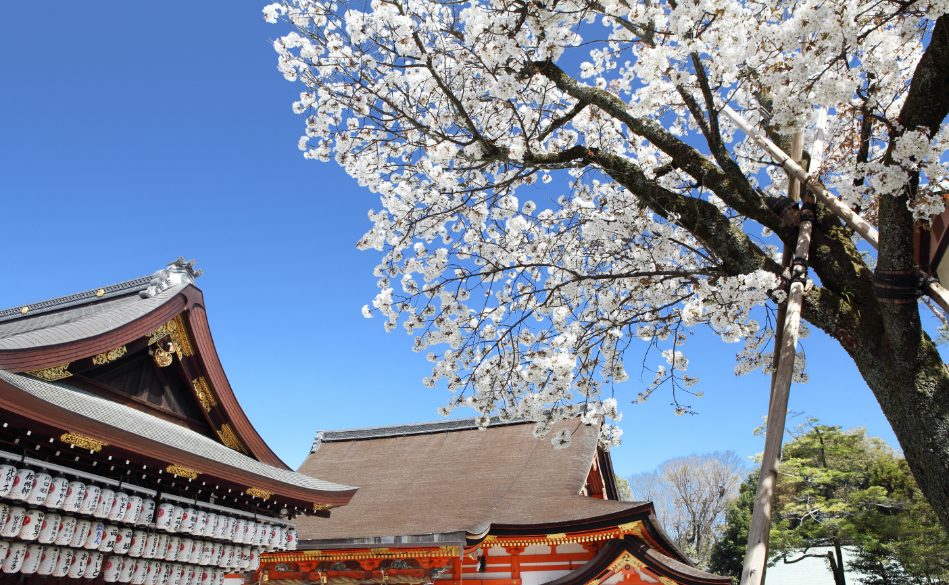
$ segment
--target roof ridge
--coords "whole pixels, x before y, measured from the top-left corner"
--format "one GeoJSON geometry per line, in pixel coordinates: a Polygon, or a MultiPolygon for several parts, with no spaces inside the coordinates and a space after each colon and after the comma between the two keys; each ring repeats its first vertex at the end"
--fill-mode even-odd
{"type": "Polygon", "coordinates": [[[39,314],[87,303],[126,295],[147,289],[153,275],[147,275],[138,278],[102,287],[29,304],[22,305],[6,309],[0,310],[0,322],[39,314]]]}
{"type": "MultiPolygon", "coordinates": [[[[318,450],[322,442],[335,442],[384,438],[478,429],[477,416],[468,418],[403,424],[328,431],[318,431],[310,452],[312,453],[318,450]]],[[[489,426],[502,426],[535,422],[528,419],[520,418],[502,420],[500,416],[494,415],[489,418],[489,426]]]]}
{"type": "Polygon", "coordinates": [[[195,279],[202,274],[203,270],[194,270],[195,261],[186,262],[183,256],[168,264],[166,268],[145,276],[106,286],[42,301],[0,310],[0,322],[8,321],[76,306],[139,292],[143,298],[148,298],[178,283],[189,281],[193,284],[195,279]]]}

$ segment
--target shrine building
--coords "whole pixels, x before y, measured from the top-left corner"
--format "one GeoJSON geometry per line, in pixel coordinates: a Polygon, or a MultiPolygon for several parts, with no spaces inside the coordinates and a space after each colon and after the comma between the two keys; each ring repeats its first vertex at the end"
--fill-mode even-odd
{"type": "Polygon", "coordinates": [[[474,418],[419,424],[320,432],[299,473],[360,488],[347,506],[334,511],[330,519],[300,518],[297,525],[300,539],[298,551],[265,553],[254,581],[277,585],[435,584],[440,585],[603,585],[652,583],[694,585],[730,585],[730,579],[699,571],[659,527],[652,503],[620,501],[609,454],[598,447],[599,425],[584,425],[578,418],[553,425],[550,436],[566,428],[571,432],[571,446],[557,451],[548,440],[533,437],[534,423],[493,421],[486,430],[477,430],[474,418]]]}
{"type": "Polygon", "coordinates": [[[0,576],[0,585],[87,581],[144,585],[222,585],[227,575],[255,571],[263,551],[290,551],[296,547],[295,523],[306,517],[328,518],[331,508],[347,505],[357,489],[292,471],[267,446],[237,401],[214,346],[202,292],[194,284],[201,271],[182,258],[149,276],[0,311],[0,576]]]}

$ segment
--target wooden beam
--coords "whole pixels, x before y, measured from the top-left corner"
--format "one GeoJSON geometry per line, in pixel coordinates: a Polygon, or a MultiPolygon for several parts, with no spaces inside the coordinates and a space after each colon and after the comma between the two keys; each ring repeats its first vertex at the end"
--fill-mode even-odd
{"type": "MultiPolygon", "coordinates": [[[[747,546],[745,560],[741,578],[741,585],[761,585],[764,581],[764,574],[767,559],[774,491],[776,484],[789,395],[799,331],[801,306],[803,299],[807,274],[806,263],[808,256],[812,230],[812,214],[802,213],[794,258],[804,260],[805,264],[794,264],[787,306],[787,315],[783,337],[781,341],[779,363],[771,398],[766,431],[766,441],[747,546]]],[[[818,134],[812,151],[812,164],[819,169],[824,146],[823,140],[826,123],[826,108],[822,108],[818,122],[818,134]]],[[[804,204],[813,203],[813,191],[809,188],[804,204]]]]}

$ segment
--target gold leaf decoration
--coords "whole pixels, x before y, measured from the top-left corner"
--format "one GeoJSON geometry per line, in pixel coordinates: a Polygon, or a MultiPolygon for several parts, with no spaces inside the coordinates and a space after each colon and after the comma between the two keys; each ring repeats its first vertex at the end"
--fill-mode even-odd
{"type": "Polygon", "coordinates": [[[67,363],[38,370],[25,372],[28,374],[47,381],[53,381],[72,376],[72,374],[66,370],[70,364],[68,361],[67,363]]]}
{"type": "Polygon", "coordinates": [[[80,434],[71,432],[67,432],[60,437],[61,441],[84,449],[88,449],[96,452],[100,451],[103,447],[108,446],[108,443],[80,434]]]}
{"type": "Polygon", "coordinates": [[[324,503],[314,502],[313,505],[313,510],[316,511],[323,511],[329,509],[329,505],[324,503]]]}
{"type": "Polygon", "coordinates": [[[546,537],[549,540],[562,540],[566,538],[566,533],[555,533],[553,534],[547,534],[546,537]]]}
{"type": "Polygon", "coordinates": [[[228,447],[246,454],[247,450],[239,439],[236,434],[228,423],[224,423],[219,431],[217,432],[223,443],[228,447]]]}
{"type": "Polygon", "coordinates": [[[250,487],[245,490],[246,494],[251,496],[260,498],[266,500],[270,498],[274,493],[258,488],[250,487]]]}
{"type": "Polygon", "coordinates": [[[174,354],[159,347],[155,347],[153,358],[156,364],[160,367],[166,367],[170,365],[173,360],[174,354]]]}
{"type": "Polygon", "coordinates": [[[101,288],[97,290],[96,295],[98,297],[103,297],[105,293],[105,290],[101,288]]]}
{"type": "Polygon", "coordinates": [[[194,354],[182,317],[179,313],[173,320],[165,325],[173,339],[179,360],[194,354]]]}
{"type": "Polygon", "coordinates": [[[497,540],[497,536],[493,535],[487,535],[482,542],[485,543],[489,543],[496,542],[497,540]]]}
{"type": "Polygon", "coordinates": [[[200,375],[197,379],[193,380],[193,385],[197,398],[204,409],[208,412],[210,412],[211,408],[217,405],[216,401],[204,377],[200,375]]]}
{"type": "Polygon", "coordinates": [[[166,336],[170,335],[170,332],[166,323],[160,327],[152,332],[148,334],[148,344],[151,345],[156,343],[160,340],[166,336]]]}
{"type": "Polygon", "coordinates": [[[93,365],[103,365],[115,361],[123,356],[127,353],[127,347],[124,345],[106,352],[101,353],[93,357],[93,365]]]}
{"type": "Polygon", "coordinates": [[[641,534],[643,526],[641,521],[636,521],[628,523],[621,524],[617,527],[621,532],[626,533],[641,534]]]}
{"type": "Polygon", "coordinates": [[[166,467],[165,471],[172,474],[182,477],[190,479],[196,479],[200,473],[199,471],[193,469],[178,465],[173,464],[166,467]]]}

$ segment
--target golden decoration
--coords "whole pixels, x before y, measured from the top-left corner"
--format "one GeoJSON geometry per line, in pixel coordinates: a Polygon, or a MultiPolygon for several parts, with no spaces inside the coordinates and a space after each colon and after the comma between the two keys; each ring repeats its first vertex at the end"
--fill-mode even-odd
{"type": "Polygon", "coordinates": [[[330,506],[327,504],[317,502],[313,502],[313,510],[316,511],[323,511],[329,509],[330,506]]]}
{"type": "Polygon", "coordinates": [[[219,431],[217,432],[223,443],[228,447],[246,454],[247,450],[239,439],[236,434],[228,423],[224,423],[219,431]]]}
{"type": "Polygon", "coordinates": [[[547,540],[563,540],[567,537],[566,533],[555,533],[553,534],[547,534],[546,537],[547,540]]]}
{"type": "Polygon", "coordinates": [[[156,364],[160,367],[167,367],[172,363],[174,355],[172,352],[166,351],[159,347],[155,347],[153,358],[156,364]]]}
{"type": "Polygon", "coordinates": [[[371,548],[365,552],[348,552],[342,553],[332,550],[320,550],[298,551],[282,553],[263,553],[262,558],[262,563],[275,562],[295,562],[319,560],[333,561],[338,560],[361,560],[378,558],[382,559],[391,558],[457,558],[459,554],[458,546],[446,546],[435,549],[407,549],[403,548],[392,550],[385,548],[371,548]]]}
{"type": "Polygon", "coordinates": [[[270,498],[274,493],[259,488],[249,487],[245,491],[246,494],[251,496],[260,498],[266,500],[270,498]]]}
{"type": "Polygon", "coordinates": [[[103,297],[105,293],[105,290],[101,288],[97,290],[96,295],[98,297],[103,297]]]}
{"type": "Polygon", "coordinates": [[[148,344],[151,345],[157,343],[161,339],[171,334],[166,324],[160,327],[152,332],[148,334],[148,344]]]}
{"type": "MultiPolygon", "coordinates": [[[[552,544],[582,543],[604,541],[602,540],[618,539],[623,537],[622,533],[614,529],[609,531],[595,534],[575,535],[565,535],[561,538],[556,539],[557,542],[552,544]]],[[[494,541],[500,546],[531,546],[535,545],[550,546],[552,545],[547,535],[541,537],[537,536],[531,537],[501,537],[494,541]]],[[[551,536],[559,536],[557,535],[548,535],[551,536]]]]}
{"type": "Polygon", "coordinates": [[[182,477],[190,479],[196,479],[200,473],[199,471],[193,469],[178,465],[173,464],[166,467],[165,471],[172,474],[182,477]]]}
{"type": "Polygon", "coordinates": [[[482,543],[489,543],[496,542],[497,540],[497,536],[495,535],[488,535],[483,539],[482,543]]]}
{"type": "Polygon", "coordinates": [[[127,347],[124,345],[106,352],[101,353],[93,357],[93,365],[103,365],[115,361],[123,356],[127,353],[127,347]]]}
{"type": "Polygon", "coordinates": [[[181,315],[180,314],[167,323],[166,328],[170,333],[176,347],[176,352],[180,360],[184,357],[192,356],[194,353],[181,315]]]}
{"type": "Polygon", "coordinates": [[[53,381],[72,376],[72,374],[66,370],[70,364],[68,361],[67,363],[38,370],[25,372],[25,373],[47,381],[53,381]]]}
{"type": "Polygon", "coordinates": [[[628,523],[622,524],[617,527],[621,532],[626,533],[632,533],[637,535],[641,535],[643,529],[643,525],[641,521],[635,521],[628,523]]]}
{"type": "Polygon", "coordinates": [[[96,452],[100,451],[103,447],[108,446],[108,443],[79,434],[71,432],[67,432],[60,437],[61,441],[84,449],[88,449],[96,452]]]}
{"type": "Polygon", "coordinates": [[[216,401],[204,377],[200,376],[192,381],[197,398],[204,409],[208,412],[210,412],[211,408],[217,405],[216,401]]]}
{"type": "Polygon", "coordinates": [[[587,585],[599,585],[600,581],[600,579],[596,578],[587,583],[587,585]]]}
{"type": "Polygon", "coordinates": [[[175,347],[175,351],[180,359],[188,356],[192,356],[194,352],[183,321],[180,314],[173,319],[152,332],[148,336],[148,344],[151,345],[156,343],[167,335],[171,337],[175,347]]]}
{"type": "Polygon", "coordinates": [[[29,307],[27,306],[25,306],[21,308],[21,314],[27,314],[29,311],[29,307]]]}

